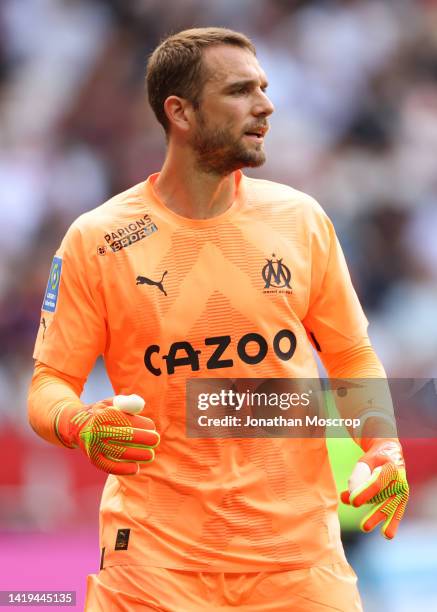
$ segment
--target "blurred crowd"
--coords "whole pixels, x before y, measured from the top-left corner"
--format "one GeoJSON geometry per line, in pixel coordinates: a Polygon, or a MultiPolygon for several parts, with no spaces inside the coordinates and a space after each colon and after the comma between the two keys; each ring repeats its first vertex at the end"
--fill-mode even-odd
{"type": "Polygon", "coordinates": [[[314,195],[333,219],[350,267],[353,280],[370,322],[370,335],[390,377],[437,377],[437,1],[427,0],[105,0],[2,0],[0,4],[0,176],[1,246],[0,273],[0,425],[21,430],[22,436],[35,438],[27,426],[26,395],[33,365],[31,356],[51,259],[71,220],[159,169],[166,150],[163,134],[145,100],[144,77],[147,56],[165,34],[192,26],[220,25],[243,31],[252,38],[269,80],[269,94],[276,107],[266,145],[268,161],[261,169],[247,173],[285,183],[314,195]]]}

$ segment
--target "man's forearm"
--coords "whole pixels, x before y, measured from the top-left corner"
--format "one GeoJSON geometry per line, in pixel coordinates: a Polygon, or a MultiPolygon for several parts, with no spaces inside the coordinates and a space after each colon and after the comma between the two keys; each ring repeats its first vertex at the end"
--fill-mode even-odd
{"type": "Polygon", "coordinates": [[[64,374],[44,364],[37,361],[29,392],[28,409],[29,423],[36,433],[46,440],[59,446],[65,446],[57,435],[55,425],[57,416],[61,410],[67,407],[82,408],[83,404],[79,398],[82,392],[85,381],[64,374]]]}
{"type": "Polygon", "coordinates": [[[382,440],[397,440],[398,436],[395,420],[390,421],[388,418],[383,418],[376,416],[371,416],[366,419],[362,426],[361,431],[360,446],[366,453],[375,442],[382,440]]]}
{"type": "Polygon", "coordinates": [[[342,352],[323,356],[323,362],[330,379],[340,379],[345,382],[345,388],[351,383],[345,394],[335,393],[335,400],[338,410],[344,418],[360,418],[361,424],[358,430],[350,429],[350,434],[366,452],[375,439],[392,439],[397,437],[397,433],[393,407],[389,386],[386,380],[386,373],[369,340],[365,339],[360,345],[342,352]],[[353,379],[357,379],[356,384],[353,379]]]}
{"type": "Polygon", "coordinates": [[[370,340],[366,337],[359,345],[337,353],[321,354],[322,361],[330,378],[385,378],[386,374],[384,368],[375,351],[371,345],[370,340]]]}

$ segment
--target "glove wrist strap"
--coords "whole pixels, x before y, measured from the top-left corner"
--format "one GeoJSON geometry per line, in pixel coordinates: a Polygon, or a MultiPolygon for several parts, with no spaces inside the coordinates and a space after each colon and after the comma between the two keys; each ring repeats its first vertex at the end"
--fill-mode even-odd
{"type": "Polygon", "coordinates": [[[61,407],[56,416],[54,425],[56,435],[63,445],[69,448],[76,448],[79,446],[78,439],[79,432],[84,423],[90,418],[90,415],[87,411],[85,406],[81,403],[74,406],[68,405],[61,407]]]}
{"type": "Polygon", "coordinates": [[[379,439],[375,440],[363,457],[360,458],[359,461],[366,463],[372,471],[377,467],[390,462],[399,468],[405,467],[402,452],[402,448],[398,440],[394,438],[395,439],[379,439]]]}

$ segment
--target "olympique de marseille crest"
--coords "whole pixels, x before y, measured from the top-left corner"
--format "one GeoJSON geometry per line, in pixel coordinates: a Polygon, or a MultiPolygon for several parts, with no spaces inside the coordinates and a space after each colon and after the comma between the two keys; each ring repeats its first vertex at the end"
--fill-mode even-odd
{"type": "Polygon", "coordinates": [[[275,254],[272,254],[272,258],[266,260],[267,262],[262,271],[262,277],[265,284],[264,289],[264,293],[292,293],[290,282],[291,280],[291,272],[285,263],[283,263],[283,258],[276,258],[275,254]]]}

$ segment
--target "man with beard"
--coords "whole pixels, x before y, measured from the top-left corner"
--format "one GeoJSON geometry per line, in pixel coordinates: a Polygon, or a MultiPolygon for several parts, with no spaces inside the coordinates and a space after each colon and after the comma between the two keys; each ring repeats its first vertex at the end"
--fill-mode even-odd
{"type": "MultiPolygon", "coordinates": [[[[36,366],[29,397],[30,422],[39,435],[56,444],[82,449],[97,467],[109,473],[101,504],[101,571],[88,579],[87,610],[167,610],[188,612],[237,608],[248,611],[361,610],[356,577],[344,558],[337,515],[337,501],[324,438],[300,438],[187,436],[185,409],[187,381],[202,378],[215,390],[222,379],[317,378],[318,372],[313,350],[318,351],[331,377],[384,377],[384,371],[367,338],[367,322],[353,288],[332,224],[314,199],[287,186],[245,177],[240,168],[261,166],[265,161],[264,142],[273,106],[266,93],[267,81],[250,40],[245,35],[221,28],[201,28],[180,32],[164,40],[151,55],[146,73],[149,101],[167,136],[167,154],[161,171],[76,220],[68,231],[54,259],[43,305],[45,330],[38,335],[35,351],[36,366]],[[85,407],[79,399],[86,378],[98,356],[103,354],[116,397],[85,407]]],[[[362,426],[355,438],[366,452],[352,475],[344,502],[377,503],[363,528],[368,531],[384,519],[383,535],[392,539],[406,504],[407,488],[400,446],[396,438],[380,440],[370,433],[379,415],[365,405],[356,407],[362,426]]]]}

